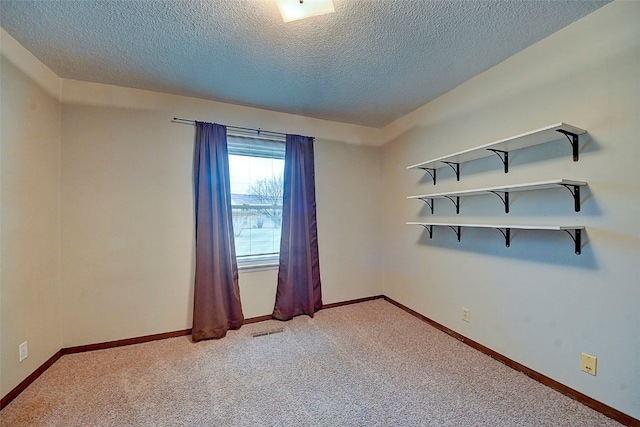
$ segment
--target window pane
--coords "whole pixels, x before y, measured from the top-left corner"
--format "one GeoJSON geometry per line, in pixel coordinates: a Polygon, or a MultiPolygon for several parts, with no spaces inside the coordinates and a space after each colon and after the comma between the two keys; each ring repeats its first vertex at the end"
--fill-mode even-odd
{"type": "Polygon", "coordinates": [[[229,136],[229,161],[236,254],[239,262],[268,256],[277,257],[280,246],[282,211],[284,160],[284,142],[265,141],[255,138],[229,136]]]}

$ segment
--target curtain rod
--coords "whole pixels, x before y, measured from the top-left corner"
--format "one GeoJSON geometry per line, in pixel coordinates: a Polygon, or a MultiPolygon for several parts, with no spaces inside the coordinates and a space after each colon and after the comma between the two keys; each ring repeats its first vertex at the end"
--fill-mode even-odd
{"type": "MultiPolygon", "coordinates": [[[[225,126],[228,128],[234,130],[239,130],[252,132],[256,132],[258,136],[262,134],[276,135],[279,136],[286,137],[287,134],[285,133],[270,131],[266,131],[259,128],[258,129],[250,128],[235,126],[225,126]]],[[[179,123],[195,125],[196,121],[194,120],[180,118],[174,117],[172,121],[179,123]]]]}

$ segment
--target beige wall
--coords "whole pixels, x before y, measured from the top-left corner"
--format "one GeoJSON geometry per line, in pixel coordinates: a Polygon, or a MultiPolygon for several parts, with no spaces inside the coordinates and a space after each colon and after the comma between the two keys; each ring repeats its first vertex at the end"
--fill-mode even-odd
{"type": "MultiPolygon", "coordinates": [[[[12,42],[2,33],[3,50],[0,59],[0,180],[1,186],[0,207],[0,248],[0,395],[4,396],[61,348],[60,307],[59,301],[60,281],[60,226],[59,206],[60,184],[59,172],[60,136],[60,102],[50,92],[52,88],[37,82],[19,68],[25,66],[24,59],[33,60],[26,51],[8,50],[12,42]],[[18,347],[24,341],[28,341],[28,358],[19,363],[18,347]]],[[[51,83],[53,73],[36,69],[51,83]]]]}
{"type": "MultiPolygon", "coordinates": [[[[380,167],[378,148],[373,147],[379,130],[166,94],[60,79],[2,30],[2,276],[1,309],[2,391],[3,396],[61,348],[189,328],[191,324],[193,257],[193,235],[191,173],[194,127],[170,122],[174,116],[315,136],[318,215],[324,302],[328,303],[381,294],[383,288],[374,273],[378,248],[376,234],[371,232],[378,221],[378,194],[362,188],[367,185],[378,188],[380,167]],[[29,341],[29,359],[18,364],[18,343],[29,341]]],[[[274,304],[277,270],[242,272],[239,279],[245,318],[270,314],[274,304]]]]}
{"type": "MultiPolygon", "coordinates": [[[[63,84],[62,141],[62,326],[64,347],[107,341],[189,328],[192,314],[193,227],[192,166],[194,126],[172,123],[173,116],[304,134],[315,136],[317,200],[321,272],[324,302],[328,303],[381,294],[383,288],[374,271],[378,247],[374,230],[378,221],[379,148],[347,143],[361,141],[376,133],[371,129],[151,92],[65,80],[63,84]]],[[[245,318],[270,314],[275,300],[276,270],[240,273],[240,286],[245,318]]]]}
{"type": "Polygon", "coordinates": [[[540,42],[424,106],[383,130],[393,141],[383,147],[383,206],[385,294],[442,324],[514,360],[635,417],[640,419],[640,339],[640,264],[640,173],[638,168],[640,128],[640,26],[640,2],[614,2],[540,42]],[[590,133],[581,140],[580,162],[572,162],[569,142],[561,141],[512,153],[510,171],[506,176],[497,157],[463,164],[459,183],[450,170],[441,169],[436,187],[420,172],[405,170],[408,165],[562,121],[587,129],[590,133]],[[477,188],[494,185],[529,182],[556,178],[584,180],[590,184],[582,196],[582,212],[574,213],[570,195],[565,189],[512,194],[511,213],[505,214],[501,202],[493,195],[464,198],[458,216],[449,200],[437,200],[433,217],[420,201],[405,200],[409,195],[477,188]],[[510,248],[505,248],[504,239],[497,230],[464,229],[459,244],[449,228],[436,228],[432,241],[420,227],[404,225],[405,221],[433,220],[445,221],[552,224],[585,224],[587,232],[581,256],[573,254],[573,241],[563,232],[514,232],[510,248]],[[594,377],[580,371],[580,352],[598,356],[598,375],[594,377]],[[462,306],[471,309],[471,323],[462,322],[462,306]]]}

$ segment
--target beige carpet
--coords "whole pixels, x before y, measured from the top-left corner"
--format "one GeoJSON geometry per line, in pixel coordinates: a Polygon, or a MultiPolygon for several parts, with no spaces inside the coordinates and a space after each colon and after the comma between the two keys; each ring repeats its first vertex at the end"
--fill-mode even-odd
{"type": "Polygon", "coordinates": [[[269,321],[244,326],[221,340],[191,343],[187,336],[125,347],[64,356],[0,413],[0,425],[5,426],[542,426],[615,426],[620,424],[593,410],[538,383],[439,331],[383,300],[374,301],[320,311],[313,319],[303,316],[288,322],[269,321]],[[283,327],[285,332],[254,338],[253,332],[283,327]]]}

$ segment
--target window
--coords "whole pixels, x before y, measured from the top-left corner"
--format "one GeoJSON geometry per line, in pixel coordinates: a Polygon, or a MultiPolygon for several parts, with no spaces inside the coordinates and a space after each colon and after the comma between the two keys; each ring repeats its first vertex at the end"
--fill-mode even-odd
{"type": "Polygon", "coordinates": [[[285,146],[284,139],[251,136],[229,131],[227,139],[228,146],[233,223],[236,253],[239,268],[243,269],[264,267],[278,265],[281,231],[283,195],[284,189],[283,183],[285,146]]]}

